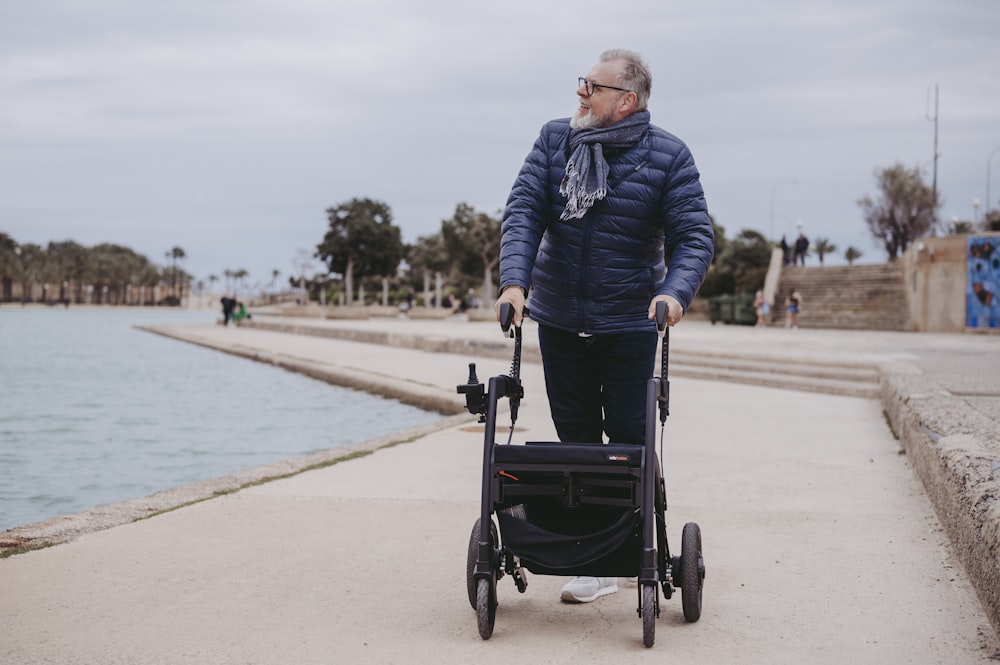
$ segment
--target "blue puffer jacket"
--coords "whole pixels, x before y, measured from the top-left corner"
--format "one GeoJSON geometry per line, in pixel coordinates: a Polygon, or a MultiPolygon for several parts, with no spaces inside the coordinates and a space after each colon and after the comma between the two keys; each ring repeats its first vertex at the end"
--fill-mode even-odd
{"type": "Polygon", "coordinates": [[[501,287],[520,286],[529,292],[531,316],[536,322],[568,331],[591,334],[646,330],[656,325],[646,318],[651,298],[664,293],[676,298],[686,311],[705,276],[714,253],[714,235],[698,173],[692,155],[682,140],[653,125],[633,147],[617,153],[604,152],[609,168],[607,196],[579,219],[559,220],[567,199],[558,192],[569,155],[569,119],[547,122],[516,179],[504,212],[500,261],[501,287]],[[664,263],[664,248],[669,258],[669,272],[664,263]]]}

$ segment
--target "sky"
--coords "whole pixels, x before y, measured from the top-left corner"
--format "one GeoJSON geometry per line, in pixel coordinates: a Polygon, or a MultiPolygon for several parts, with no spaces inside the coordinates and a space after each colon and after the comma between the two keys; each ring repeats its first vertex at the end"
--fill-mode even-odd
{"type": "Polygon", "coordinates": [[[938,134],[937,182],[942,220],[982,218],[988,179],[994,209],[1000,205],[1000,3],[995,0],[639,0],[618,4],[592,1],[342,0],[0,0],[0,229],[22,244],[72,240],[87,246],[108,242],[124,245],[165,266],[172,247],[185,251],[180,265],[199,281],[243,269],[260,286],[302,272],[328,228],[327,209],[361,196],[387,203],[406,243],[437,232],[461,202],[490,214],[501,211],[514,179],[543,122],[574,113],[577,83],[608,47],[639,51],[652,70],[651,121],[683,139],[696,157],[711,214],[731,238],[745,228],[792,241],[800,227],[811,239],[828,238],[839,250],[826,263],[840,263],[848,245],[863,251],[862,263],[885,261],[885,252],[866,229],[858,199],[878,195],[875,172],[897,164],[921,170],[928,185],[933,181],[935,126],[938,134]]]}

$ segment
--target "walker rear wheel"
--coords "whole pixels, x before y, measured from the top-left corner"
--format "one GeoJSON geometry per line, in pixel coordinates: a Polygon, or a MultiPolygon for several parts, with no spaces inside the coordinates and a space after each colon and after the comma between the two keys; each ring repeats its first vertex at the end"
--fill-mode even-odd
{"type": "Polygon", "coordinates": [[[694,522],[685,524],[682,533],[682,540],[680,566],[680,583],[682,594],[682,604],[684,617],[689,622],[695,622],[699,620],[702,609],[702,594],[705,571],[702,550],[701,534],[699,526],[694,522]]]}

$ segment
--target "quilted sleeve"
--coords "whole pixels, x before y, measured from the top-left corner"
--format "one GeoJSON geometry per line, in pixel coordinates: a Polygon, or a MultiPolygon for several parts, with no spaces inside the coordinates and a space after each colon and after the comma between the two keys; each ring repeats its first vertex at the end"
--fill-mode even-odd
{"type": "Polygon", "coordinates": [[[686,311],[705,278],[714,254],[714,234],[698,170],[691,152],[686,146],[682,146],[672,163],[662,203],[668,273],[659,293],[673,296],[679,301],[686,311]]]}
{"type": "Polygon", "coordinates": [[[519,286],[528,291],[531,281],[531,275],[538,250],[546,225],[546,212],[549,207],[548,199],[549,191],[547,180],[550,159],[544,127],[520,169],[509,196],[504,212],[501,231],[500,268],[500,289],[512,285],[519,286]]]}

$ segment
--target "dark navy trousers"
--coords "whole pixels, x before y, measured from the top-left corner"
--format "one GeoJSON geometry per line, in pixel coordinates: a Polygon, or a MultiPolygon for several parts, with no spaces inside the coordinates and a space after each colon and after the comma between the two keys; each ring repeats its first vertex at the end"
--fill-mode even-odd
{"type": "Polygon", "coordinates": [[[645,437],[646,386],[653,373],[658,336],[655,330],[596,335],[586,337],[539,324],[539,340],[547,391],[552,418],[561,442],[602,443],[606,432],[609,443],[626,444],[643,444],[645,437]]]}

